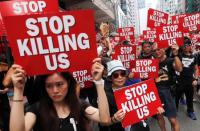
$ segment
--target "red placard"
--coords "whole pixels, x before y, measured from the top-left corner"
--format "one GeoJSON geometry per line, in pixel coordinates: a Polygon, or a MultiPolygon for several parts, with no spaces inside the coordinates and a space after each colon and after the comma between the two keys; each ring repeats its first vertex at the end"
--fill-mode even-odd
{"type": "Polygon", "coordinates": [[[136,46],[123,46],[125,45],[119,46],[120,45],[116,46],[115,47],[115,54],[112,55],[112,58],[115,59],[121,60],[124,67],[128,69],[132,70],[133,67],[135,67],[136,51],[136,46]]]}
{"type": "Polygon", "coordinates": [[[143,33],[145,41],[146,40],[150,42],[156,42],[156,30],[144,30],[143,33]]]}
{"type": "Polygon", "coordinates": [[[34,75],[45,74],[64,71],[68,71],[73,72],[73,76],[77,78],[79,81],[83,80],[87,81],[90,77],[90,73],[91,63],[93,59],[97,57],[94,22],[94,18],[93,11],[89,10],[76,11],[62,12],[43,14],[31,15],[15,16],[11,16],[5,17],[5,21],[9,40],[11,44],[11,47],[15,62],[16,63],[23,66],[26,71],[28,75],[34,75]],[[85,17],[88,17],[87,22],[85,22],[85,17]],[[12,22],[15,21],[15,24],[12,22]]]}
{"type": "Polygon", "coordinates": [[[186,32],[191,32],[195,31],[200,30],[200,13],[198,12],[199,13],[191,14],[187,14],[187,16],[180,18],[180,22],[183,27],[185,33],[186,32]]]}
{"type": "Polygon", "coordinates": [[[147,27],[154,28],[159,26],[163,26],[167,24],[168,20],[168,14],[160,11],[149,8],[148,12],[148,16],[147,21],[148,19],[147,23],[147,27]]]}
{"type": "Polygon", "coordinates": [[[176,44],[180,46],[183,45],[183,37],[182,28],[178,25],[165,25],[167,26],[158,27],[156,28],[157,32],[157,36],[158,48],[163,48],[168,47],[174,44],[176,44]]]}
{"type": "Polygon", "coordinates": [[[190,36],[192,44],[192,45],[196,46],[195,45],[200,43],[200,34],[190,34],[190,36]]]}
{"type": "Polygon", "coordinates": [[[144,81],[137,84],[132,85],[115,91],[114,94],[118,109],[123,109],[123,110],[125,113],[125,117],[122,122],[122,126],[125,127],[138,122],[156,114],[157,112],[157,108],[160,107],[161,107],[161,102],[158,95],[157,89],[155,83],[153,79],[149,79],[151,80],[144,81]]]}
{"type": "Polygon", "coordinates": [[[119,38],[120,36],[119,41],[120,42],[121,42],[125,40],[130,41],[132,43],[134,43],[134,28],[132,27],[125,27],[123,28],[118,28],[119,38]]]}
{"type": "Polygon", "coordinates": [[[132,71],[134,74],[134,78],[140,78],[145,79],[154,78],[158,77],[159,65],[159,64],[158,60],[154,59],[137,59],[136,61],[136,65],[134,69],[132,71]]]}
{"type": "Polygon", "coordinates": [[[179,14],[181,15],[177,15],[171,16],[171,24],[179,24],[180,19],[188,15],[184,14],[179,14]]]}
{"type": "Polygon", "coordinates": [[[28,14],[39,13],[50,12],[59,11],[58,1],[56,0],[11,0],[13,1],[8,1],[0,2],[0,11],[3,17],[6,16],[21,15],[28,14]]]}
{"type": "Polygon", "coordinates": [[[1,12],[0,15],[0,36],[2,36],[3,32],[3,21],[1,16],[1,12]]]}

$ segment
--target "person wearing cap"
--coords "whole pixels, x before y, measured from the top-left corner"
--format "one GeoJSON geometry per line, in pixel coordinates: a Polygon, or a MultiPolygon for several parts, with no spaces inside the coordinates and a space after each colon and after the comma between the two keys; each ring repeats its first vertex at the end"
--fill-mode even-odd
{"type": "MultiPolygon", "coordinates": [[[[100,131],[124,131],[126,130],[122,127],[121,122],[125,116],[124,111],[123,113],[122,109],[118,110],[115,100],[113,91],[122,87],[127,86],[127,84],[128,74],[126,69],[123,65],[121,61],[117,60],[113,60],[107,63],[107,78],[110,82],[110,86],[105,84],[105,90],[107,97],[109,105],[109,109],[111,117],[111,123],[110,123],[106,126],[100,126],[100,131]]],[[[132,131],[149,131],[149,127],[148,126],[144,127],[140,122],[136,124],[135,124],[128,128],[132,131]]],[[[140,81],[132,81],[132,84],[136,83],[140,81]]],[[[162,109],[157,112],[162,113],[163,111],[163,109],[162,109]]]]}
{"type": "MultiPolygon", "coordinates": [[[[182,64],[178,56],[178,51],[179,47],[176,45],[172,45],[171,48],[172,48],[172,52],[174,56],[174,58],[168,58],[165,53],[165,49],[163,48],[157,48],[155,52],[155,55],[156,57],[159,61],[159,77],[155,78],[155,80],[159,95],[161,100],[164,105],[165,112],[164,114],[168,119],[171,125],[172,131],[180,131],[180,127],[179,123],[177,119],[177,113],[175,103],[172,97],[172,95],[170,91],[170,87],[173,80],[173,73],[176,71],[181,72],[182,70],[182,64]]],[[[159,115],[161,116],[158,116],[158,121],[163,121],[163,115],[159,115]]],[[[164,131],[167,129],[163,129],[164,131]]],[[[164,124],[163,126],[165,126],[164,124]]]]}
{"type": "Polygon", "coordinates": [[[184,37],[184,42],[183,51],[180,57],[183,66],[183,70],[184,71],[180,72],[180,76],[178,82],[179,83],[176,90],[176,105],[178,110],[179,101],[182,94],[184,93],[186,97],[187,107],[187,114],[192,120],[196,120],[197,119],[195,114],[194,111],[193,104],[194,86],[198,85],[197,84],[198,76],[198,66],[196,57],[192,54],[192,46],[191,41],[188,37],[184,37]]]}

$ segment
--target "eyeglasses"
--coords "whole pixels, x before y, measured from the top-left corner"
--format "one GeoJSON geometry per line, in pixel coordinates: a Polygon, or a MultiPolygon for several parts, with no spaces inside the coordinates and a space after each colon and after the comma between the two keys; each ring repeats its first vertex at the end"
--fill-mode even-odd
{"type": "Polygon", "coordinates": [[[120,74],[121,77],[125,77],[126,75],[126,71],[121,71],[119,72],[114,72],[112,75],[113,78],[115,79],[119,77],[120,74]]]}

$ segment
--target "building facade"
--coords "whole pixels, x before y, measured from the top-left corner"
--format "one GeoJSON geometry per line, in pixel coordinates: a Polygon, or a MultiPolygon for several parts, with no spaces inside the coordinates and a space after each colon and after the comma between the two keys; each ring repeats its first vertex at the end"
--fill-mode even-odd
{"type": "Polygon", "coordinates": [[[188,13],[193,13],[200,12],[200,0],[185,0],[185,12],[188,13]]]}

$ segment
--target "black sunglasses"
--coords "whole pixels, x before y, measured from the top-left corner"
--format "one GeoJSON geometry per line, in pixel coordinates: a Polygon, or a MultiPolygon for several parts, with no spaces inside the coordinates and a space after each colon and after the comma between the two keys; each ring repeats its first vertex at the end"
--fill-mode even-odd
{"type": "Polygon", "coordinates": [[[126,75],[126,71],[121,71],[119,72],[118,70],[116,73],[115,71],[112,75],[112,79],[113,77],[115,79],[119,77],[120,74],[121,77],[125,77],[126,75]]]}

